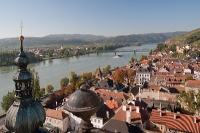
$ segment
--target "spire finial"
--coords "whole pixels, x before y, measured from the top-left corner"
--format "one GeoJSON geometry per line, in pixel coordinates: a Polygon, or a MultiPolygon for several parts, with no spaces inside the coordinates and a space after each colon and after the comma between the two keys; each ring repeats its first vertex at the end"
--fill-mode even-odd
{"type": "Polygon", "coordinates": [[[21,32],[21,36],[22,34],[22,32],[23,24],[21,20],[20,26],[21,32]]]}

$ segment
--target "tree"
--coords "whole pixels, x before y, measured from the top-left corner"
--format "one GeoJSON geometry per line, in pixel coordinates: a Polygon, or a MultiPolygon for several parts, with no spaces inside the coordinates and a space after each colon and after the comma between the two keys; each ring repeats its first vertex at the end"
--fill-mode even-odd
{"type": "Polygon", "coordinates": [[[172,108],[169,102],[168,105],[166,108],[167,111],[172,111],[172,108]]]}
{"type": "Polygon", "coordinates": [[[10,107],[13,103],[15,99],[15,92],[13,91],[14,92],[9,92],[5,95],[3,96],[1,104],[2,109],[6,112],[10,107]]]}
{"type": "Polygon", "coordinates": [[[190,76],[186,78],[185,81],[186,82],[189,80],[194,80],[192,76],[190,76]]]}
{"type": "Polygon", "coordinates": [[[152,66],[152,61],[150,60],[148,60],[147,64],[150,66],[152,66]]]}
{"type": "Polygon", "coordinates": [[[137,61],[137,59],[132,57],[131,58],[129,62],[130,63],[135,63],[133,62],[137,61]]]}
{"type": "Polygon", "coordinates": [[[31,78],[32,82],[32,91],[33,97],[37,98],[39,100],[41,96],[40,91],[40,83],[39,85],[40,80],[39,77],[38,72],[37,72],[33,69],[29,69],[29,70],[32,75],[32,80],[31,78]]]}
{"type": "Polygon", "coordinates": [[[60,81],[60,88],[66,87],[68,85],[69,81],[69,80],[66,76],[65,78],[61,78],[60,81]]]}
{"type": "Polygon", "coordinates": [[[45,92],[45,88],[40,88],[40,92],[41,96],[44,96],[45,92]]]}
{"type": "Polygon", "coordinates": [[[76,82],[78,79],[78,77],[76,73],[74,72],[70,72],[70,83],[76,82]]]}
{"type": "Polygon", "coordinates": [[[152,55],[153,52],[152,48],[149,53],[149,55],[152,55]]]}
{"type": "Polygon", "coordinates": [[[85,80],[91,80],[92,78],[92,72],[83,72],[82,75],[82,79],[85,80]]]}
{"type": "Polygon", "coordinates": [[[47,94],[52,93],[54,89],[54,88],[51,84],[47,84],[45,89],[46,89],[47,94]]]}
{"type": "Polygon", "coordinates": [[[113,74],[112,73],[113,80],[117,83],[123,83],[126,75],[126,73],[123,69],[119,68],[118,69],[117,68],[113,74]]]}
{"type": "Polygon", "coordinates": [[[145,60],[143,59],[147,59],[147,56],[145,55],[140,55],[140,61],[145,60]]]}
{"type": "Polygon", "coordinates": [[[125,74],[127,75],[125,75],[128,81],[128,84],[133,85],[134,81],[135,81],[136,71],[132,69],[126,69],[126,70],[125,74]]]}
{"type": "Polygon", "coordinates": [[[108,65],[102,69],[102,72],[106,74],[110,73],[111,66],[109,65],[108,65]]]}

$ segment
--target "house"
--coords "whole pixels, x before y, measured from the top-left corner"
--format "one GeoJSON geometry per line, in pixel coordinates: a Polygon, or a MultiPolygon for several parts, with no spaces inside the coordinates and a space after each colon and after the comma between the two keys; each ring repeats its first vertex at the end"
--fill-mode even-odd
{"type": "Polygon", "coordinates": [[[117,112],[116,113],[114,117],[111,119],[116,120],[117,120],[121,121],[126,122],[132,125],[137,125],[141,129],[146,126],[145,123],[148,119],[149,118],[148,113],[146,110],[144,110],[138,106],[136,106],[132,104],[126,104],[122,105],[122,108],[117,112]]]}
{"type": "Polygon", "coordinates": [[[92,123],[94,127],[98,128],[102,128],[104,124],[114,116],[115,112],[111,109],[105,104],[92,116],[91,117],[91,123],[92,123]]]}
{"type": "Polygon", "coordinates": [[[142,85],[146,82],[149,82],[150,80],[151,75],[149,71],[147,70],[149,69],[139,68],[136,72],[136,78],[135,76],[136,79],[135,80],[137,85],[142,85]]]}
{"type": "Polygon", "coordinates": [[[178,113],[168,112],[164,111],[152,110],[150,117],[150,121],[149,126],[150,124],[150,130],[153,131],[158,131],[164,133],[169,132],[186,133],[184,132],[191,133],[200,133],[200,117],[196,116],[182,114],[178,113]]]}
{"type": "Polygon", "coordinates": [[[44,125],[47,129],[51,130],[55,127],[56,127],[62,131],[63,132],[67,132],[65,131],[69,130],[69,118],[67,114],[60,110],[48,109],[46,111],[46,119],[44,123],[44,125]]]}

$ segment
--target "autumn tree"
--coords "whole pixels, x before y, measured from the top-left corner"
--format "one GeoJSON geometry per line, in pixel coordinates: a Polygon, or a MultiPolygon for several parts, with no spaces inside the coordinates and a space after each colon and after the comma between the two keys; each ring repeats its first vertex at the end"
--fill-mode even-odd
{"type": "Polygon", "coordinates": [[[9,92],[5,95],[3,96],[1,104],[2,109],[6,112],[7,112],[7,111],[13,103],[15,99],[15,92],[13,91],[14,92],[9,92]]]}
{"type": "Polygon", "coordinates": [[[70,80],[66,77],[62,78],[60,80],[60,88],[66,87],[68,85],[69,81],[70,80]]]}
{"type": "Polygon", "coordinates": [[[135,70],[131,69],[126,69],[125,72],[125,77],[127,78],[128,82],[129,85],[133,85],[135,80],[136,72],[135,70]]]}
{"type": "Polygon", "coordinates": [[[123,83],[126,75],[126,73],[123,69],[119,68],[118,67],[112,75],[113,79],[116,83],[123,83]]]}
{"type": "Polygon", "coordinates": [[[47,84],[45,88],[47,93],[48,94],[53,92],[54,88],[51,84],[47,84]]]}
{"type": "Polygon", "coordinates": [[[145,55],[140,55],[140,61],[148,59],[147,58],[147,56],[145,55]]]}

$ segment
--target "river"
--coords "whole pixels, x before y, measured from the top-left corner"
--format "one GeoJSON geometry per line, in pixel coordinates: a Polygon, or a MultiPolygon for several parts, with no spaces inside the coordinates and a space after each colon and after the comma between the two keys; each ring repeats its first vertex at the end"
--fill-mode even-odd
{"type": "MultiPolygon", "coordinates": [[[[74,57],[64,58],[55,59],[42,61],[42,62],[30,64],[29,63],[28,68],[33,68],[38,72],[40,79],[40,88],[44,87],[48,84],[52,84],[54,86],[54,90],[60,89],[59,84],[61,78],[65,77],[69,78],[70,76],[70,72],[73,71],[77,74],[81,74],[83,72],[93,72],[96,68],[100,67],[101,68],[105,67],[105,66],[110,64],[111,68],[117,67],[128,64],[129,61],[131,57],[133,57],[139,59],[139,58],[141,54],[145,55],[149,55],[148,54],[147,52],[139,52],[135,54],[132,52],[120,52],[123,56],[119,58],[113,58],[114,56],[114,52],[109,52],[107,53],[99,53],[98,55],[94,53],[92,54],[74,57]]],[[[0,98],[2,102],[2,96],[8,93],[8,91],[11,91],[15,89],[14,82],[12,79],[13,75],[15,74],[17,70],[17,66],[9,66],[5,67],[0,67],[0,98]]],[[[122,49],[134,49],[132,50],[141,49],[154,49],[157,45],[156,43],[153,43],[149,44],[143,44],[140,46],[134,46],[119,48],[122,49]]],[[[3,112],[1,106],[0,107],[0,113],[2,113],[3,112]]]]}

